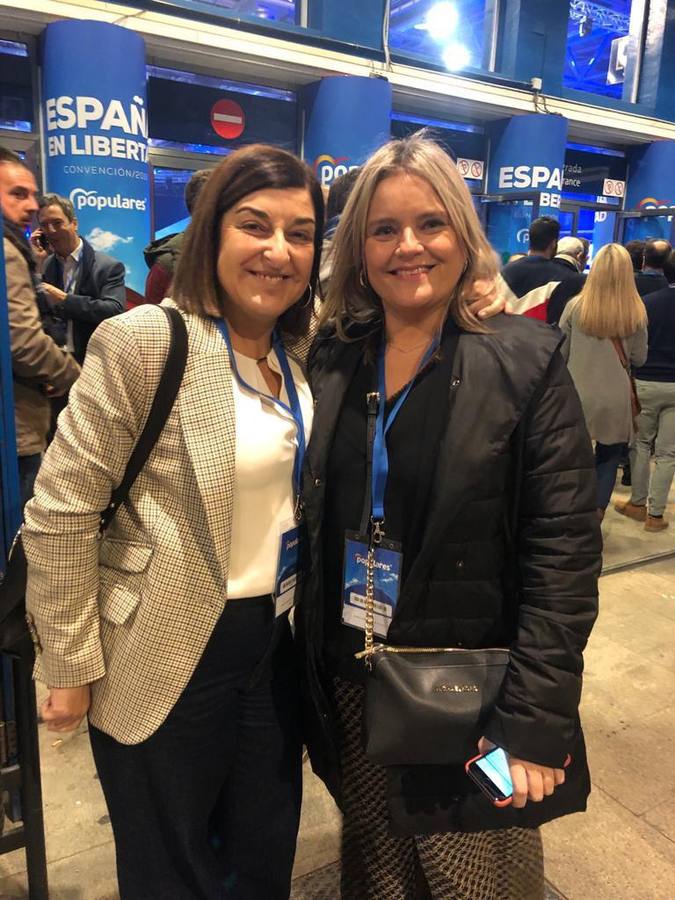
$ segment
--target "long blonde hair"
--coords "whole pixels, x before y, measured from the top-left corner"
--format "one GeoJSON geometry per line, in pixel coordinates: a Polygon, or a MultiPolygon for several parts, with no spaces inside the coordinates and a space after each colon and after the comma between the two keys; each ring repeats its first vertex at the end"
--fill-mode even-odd
{"type": "Polygon", "coordinates": [[[636,288],[631,258],[627,250],[619,244],[613,243],[602,247],[593,261],[589,275],[577,301],[578,309],[578,327],[586,334],[600,338],[628,337],[647,324],[647,315],[645,306],[636,288]]]}
{"type": "Polygon", "coordinates": [[[469,192],[455,165],[443,148],[420,131],[404,139],[390,141],[378,150],[364,165],[355,183],[335,234],[332,251],[333,263],[327,295],[320,315],[323,322],[332,321],[341,340],[346,340],[345,329],[353,322],[367,322],[379,320],[382,315],[381,302],[364,280],[364,253],[368,212],[377,187],[385,178],[401,172],[423,178],[433,187],[446,211],[466,259],[465,269],[449,299],[449,310],[456,322],[467,331],[484,332],[486,328],[469,309],[473,281],[478,278],[494,278],[498,271],[493,251],[484,235],[469,192]]]}

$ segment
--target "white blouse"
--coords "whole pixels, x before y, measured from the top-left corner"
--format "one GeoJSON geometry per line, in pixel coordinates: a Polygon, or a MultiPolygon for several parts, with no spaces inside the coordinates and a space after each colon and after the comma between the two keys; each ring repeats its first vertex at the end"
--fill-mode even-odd
{"type": "MultiPolygon", "coordinates": [[[[272,593],[274,589],[282,525],[293,518],[294,500],[292,477],[297,444],[296,427],[292,417],[279,406],[243,388],[233,374],[232,380],[236,423],[236,448],[233,510],[228,585],[228,599],[252,597],[272,593]]],[[[306,443],[309,443],[313,414],[313,403],[310,390],[300,365],[288,356],[302,411],[306,443]]],[[[266,394],[270,392],[256,361],[234,351],[240,377],[255,389],[266,394]]],[[[267,357],[268,367],[277,374],[282,375],[276,353],[272,348],[267,357]]],[[[288,395],[282,377],[281,400],[290,407],[288,395]]]]}

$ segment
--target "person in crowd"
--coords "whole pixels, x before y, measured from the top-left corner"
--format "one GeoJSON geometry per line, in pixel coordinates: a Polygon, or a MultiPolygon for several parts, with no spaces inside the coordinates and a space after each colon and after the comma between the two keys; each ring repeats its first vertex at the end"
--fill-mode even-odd
{"type": "Polygon", "coordinates": [[[338,178],[331,184],[326,205],[326,227],[322,252],[322,262],[320,276],[320,283],[322,294],[326,293],[332,265],[332,257],[331,250],[334,237],[341,216],[359,172],[359,167],[354,167],[338,178]]]}
{"type": "Polygon", "coordinates": [[[637,436],[631,451],[632,489],[630,500],[616,505],[615,509],[623,515],[644,523],[645,531],[656,532],[664,530],[669,524],[664,516],[675,469],[675,251],[671,251],[663,266],[664,274],[670,286],[649,294],[644,300],[648,318],[648,354],[645,363],[635,371],[636,386],[641,409],[637,422],[637,436]],[[650,479],[650,457],[655,442],[655,467],[650,479]]]}
{"type": "Polygon", "coordinates": [[[385,145],[363,166],[336,232],[334,266],[320,333],[309,358],[310,383],[317,399],[303,495],[309,539],[308,573],[296,621],[304,662],[308,744],[312,765],[333,792],[343,813],[341,896],[350,900],[390,900],[429,895],[457,900],[529,900],[543,897],[543,867],[539,823],[585,807],[589,780],[578,714],[582,652],[596,615],[600,546],[591,448],[576,392],[558,348],[562,337],[548,326],[517,316],[497,316],[485,327],[467,307],[467,287],[477,275],[491,277],[497,266],[462,178],[438,144],[417,135],[385,145]],[[387,644],[420,647],[511,647],[511,663],[496,707],[487,716],[481,750],[493,743],[507,750],[515,791],[512,806],[498,810],[473,787],[462,766],[377,767],[364,756],[361,739],[365,663],[354,656],[364,649],[363,617],[346,615],[343,547],[349,531],[376,528],[402,548],[401,587],[386,637],[387,644]],[[368,485],[369,404],[374,397],[388,461],[372,474],[385,505],[376,523],[368,485]],[[512,620],[504,582],[517,567],[523,600],[512,620]],[[518,521],[515,531],[503,527],[510,515],[518,521]],[[514,462],[522,445],[522,474],[514,462]]]}
{"type": "Polygon", "coordinates": [[[12,151],[0,146],[0,208],[3,218],[3,244],[5,260],[13,382],[14,405],[20,491],[22,506],[32,496],[34,483],[46,445],[50,422],[50,396],[64,395],[79,376],[79,365],[70,355],[63,351],[43,329],[36,287],[36,265],[25,233],[30,227],[38,210],[37,187],[33,174],[12,151]]]}
{"type": "Polygon", "coordinates": [[[552,260],[563,267],[567,270],[576,273],[581,273],[584,271],[588,257],[588,246],[584,244],[580,238],[571,236],[565,236],[558,243],[556,254],[552,260]]]}
{"type": "Polygon", "coordinates": [[[528,254],[526,253],[519,252],[510,255],[506,260],[505,264],[509,264],[516,261],[526,258],[528,254]]]}
{"type": "Polygon", "coordinates": [[[624,245],[631,259],[634,275],[636,276],[641,273],[644,265],[644,255],[646,242],[643,240],[635,239],[630,241],[629,241],[624,245]]]}
{"type": "Polygon", "coordinates": [[[78,224],[73,205],[67,198],[49,192],[40,198],[38,216],[39,227],[31,236],[33,252],[41,260],[42,274],[42,291],[48,298],[54,317],[63,323],[63,344],[79,363],[83,362],[90,337],[99,324],[106,319],[124,312],[125,304],[124,265],[109,255],[94,249],[90,243],[78,234],[78,224]],[[41,237],[46,239],[51,254],[41,248],[41,237]]]}
{"type": "MultiPolygon", "coordinates": [[[[27,516],[24,537],[28,566],[27,609],[37,652],[35,676],[51,687],[41,715],[53,732],[73,730],[88,712],[92,750],[112,822],[121,900],[183,899],[284,900],[288,897],[301,800],[301,745],[298,682],[287,609],[274,597],[281,540],[298,511],[303,448],[309,438],[314,406],[303,370],[319,268],[324,212],[321,190],[309,166],[279,148],[254,145],[233,152],[212,172],[187,231],[173,286],[173,301],[184,317],[189,339],[188,365],[174,409],[150,458],[102,541],[98,521],[122,475],[154,396],[168,350],[170,333],[163,311],[149,304],[103,323],[92,338],[82,372],[46,457],[27,516]]],[[[477,304],[483,315],[504,307],[499,299],[491,306],[482,289],[477,304]]]]}
{"type": "MultiPolygon", "coordinates": [[[[178,232],[153,241],[145,248],[144,254],[149,270],[145,286],[145,303],[160,304],[170,293],[170,288],[185,237],[185,232],[178,232]]],[[[184,201],[188,212],[191,217],[197,200],[213,170],[209,168],[195,171],[187,183],[184,192],[184,201]]]]}
{"type": "Polygon", "coordinates": [[[560,228],[559,221],[547,215],[533,221],[529,230],[529,251],[526,257],[507,264],[502,271],[505,298],[515,313],[555,324],[569,298],[578,294],[583,285],[583,278],[577,270],[573,272],[553,261],[556,254],[560,228]]]}
{"type": "Polygon", "coordinates": [[[644,304],[635,287],[631,260],[627,250],[617,243],[603,246],[595,257],[585,285],[579,297],[567,306],[560,321],[560,327],[566,336],[563,352],[580,397],[589,433],[595,444],[598,516],[603,517],[614,487],[619,463],[633,435],[630,374],[626,369],[643,365],[647,357],[647,317],[644,304]]]}
{"type": "Polygon", "coordinates": [[[664,274],[664,264],[672,249],[670,242],[663,239],[647,240],[644,247],[643,270],[636,273],[635,278],[638,292],[643,298],[649,294],[668,287],[667,279],[664,274]]]}

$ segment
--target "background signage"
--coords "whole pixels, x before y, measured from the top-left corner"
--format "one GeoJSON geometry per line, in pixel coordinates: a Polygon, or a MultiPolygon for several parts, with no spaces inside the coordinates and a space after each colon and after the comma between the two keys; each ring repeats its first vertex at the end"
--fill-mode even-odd
{"type": "Polygon", "coordinates": [[[554,115],[526,114],[496,123],[491,129],[491,150],[488,177],[488,191],[492,194],[518,195],[539,193],[541,205],[553,211],[560,206],[560,198],[563,188],[564,165],[567,130],[567,122],[563,117],[554,115]]]}
{"type": "Polygon", "coordinates": [[[69,198],[75,207],[80,233],[97,250],[106,252],[123,262],[126,268],[126,285],[142,295],[147,271],[142,252],[150,236],[150,213],[147,138],[146,76],[144,42],[135,32],[105,23],[89,21],[62,21],[48,25],[43,35],[44,43],[42,82],[42,126],[46,158],[46,189],[69,198]]]}
{"type": "Polygon", "coordinates": [[[576,195],[576,199],[594,201],[599,197],[622,198],[624,194],[627,165],[625,157],[573,148],[567,148],[565,155],[565,160],[563,180],[563,193],[576,195]]]}
{"type": "Polygon", "coordinates": [[[386,79],[347,76],[326,77],[307,87],[303,93],[305,116],[305,128],[303,156],[314,169],[322,185],[328,186],[338,177],[350,169],[361,164],[390,137],[391,85],[386,79]]]}
{"type": "Polygon", "coordinates": [[[295,153],[297,141],[297,107],[294,93],[268,91],[273,96],[265,96],[263,87],[258,93],[248,92],[248,85],[242,85],[242,92],[237,91],[234,82],[228,82],[229,89],[219,86],[216,78],[213,85],[197,83],[181,80],[177,71],[174,78],[152,75],[148,78],[149,134],[152,139],[187,145],[196,145],[200,148],[214,147],[232,149],[251,143],[271,143],[295,153]]]}

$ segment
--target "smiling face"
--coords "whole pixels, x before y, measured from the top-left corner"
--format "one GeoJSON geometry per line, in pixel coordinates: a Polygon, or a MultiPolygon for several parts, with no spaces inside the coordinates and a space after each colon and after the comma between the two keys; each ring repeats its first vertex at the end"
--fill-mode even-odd
{"type": "Polygon", "coordinates": [[[428,313],[433,309],[447,305],[465,267],[465,253],[450,222],[449,215],[428,180],[401,171],[382,180],[374,192],[367,219],[364,257],[366,273],[370,285],[381,299],[384,310],[408,315],[412,312],[428,313]]]}
{"type": "Polygon", "coordinates": [[[74,251],[78,245],[79,241],[77,230],[78,226],[77,219],[69,220],[59,205],[53,204],[39,209],[38,218],[39,225],[47,239],[52,250],[60,256],[64,258],[74,251]]]}
{"type": "Polygon", "coordinates": [[[281,315],[300,299],[308,286],[314,258],[315,213],[310,193],[306,188],[262,189],[246,196],[224,215],[221,224],[217,269],[219,282],[225,292],[227,317],[233,323],[253,323],[271,327],[281,315]]]}

